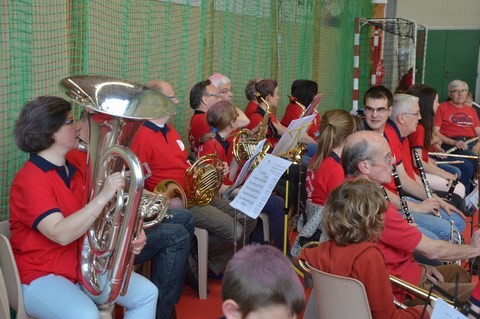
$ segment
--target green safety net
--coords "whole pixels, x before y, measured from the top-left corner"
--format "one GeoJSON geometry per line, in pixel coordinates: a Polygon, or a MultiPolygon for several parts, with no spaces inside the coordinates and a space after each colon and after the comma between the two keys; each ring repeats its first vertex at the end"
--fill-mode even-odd
{"type": "Polygon", "coordinates": [[[278,81],[281,98],[276,112],[278,117],[282,116],[288,101],[292,81],[299,78],[316,80],[324,97],[319,106],[319,112],[335,108],[350,109],[352,97],[354,22],[356,17],[371,17],[373,6],[370,0],[352,1],[336,0],[141,0],[0,0],[0,119],[1,139],[0,156],[1,170],[0,219],[8,218],[8,197],[10,184],[15,174],[28,156],[16,148],[12,134],[13,126],[22,106],[28,101],[40,95],[63,95],[58,86],[59,80],[69,75],[105,75],[139,83],[161,78],[172,83],[181,102],[173,123],[185,140],[192,110],[189,106],[189,91],[192,86],[215,72],[223,73],[233,81],[235,104],[243,109],[248,104],[244,92],[245,84],[254,77],[273,78],[278,81]]]}

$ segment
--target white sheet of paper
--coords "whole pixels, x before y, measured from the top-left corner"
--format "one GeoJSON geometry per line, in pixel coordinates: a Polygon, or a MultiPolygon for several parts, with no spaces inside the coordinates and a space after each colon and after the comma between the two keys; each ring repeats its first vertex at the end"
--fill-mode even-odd
{"type": "Polygon", "coordinates": [[[246,181],[235,198],[230,204],[234,208],[240,211],[250,217],[256,219],[265,205],[273,190],[278,181],[287,168],[291,165],[290,161],[268,154],[267,154],[257,167],[255,168],[246,181]]]}
{"type": "Polygon", "coordinates": [[[233,185],[232,185],[226,190],[224,194],[224,198],[228,198],[233,191],[238,187],[242,185],[249,172],[253,161],[258,155],[261,151],[266,141],[266,139],[262,139],[257,145],[257,147],[252,157],[248,159],[242,167],[242,168],[235,181],[233,185]]]}
{"type": "Polygon", "coordinates": [[[452,307],[447,303],[443,300],[439,298],[435,303],[435,305],[432,312],[431,319],[467,319],[467,317],[452,307]]]}
{"type": "Polygon", "coordinates": [[[315,114],[295,120],[293,120],[290,124],[286,130],[282,135],[279,141],[275,147],[271,154],[278,156],[282,156],[286,154],[297,146],[301,139],[305,134],[314,118],[315,118],[315,114]]]}
{"type": "Polygon", "coordinates": [[[469,208],[472,206],[474,206],[477,210],[478,208],[478,186],[476,186],[476,188],[471,193],[466,196],[465,201],[467,208],[469,208]]]}

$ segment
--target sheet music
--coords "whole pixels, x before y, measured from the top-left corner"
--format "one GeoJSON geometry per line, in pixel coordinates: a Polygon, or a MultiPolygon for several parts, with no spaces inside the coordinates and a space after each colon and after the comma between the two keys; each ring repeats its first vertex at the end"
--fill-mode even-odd
{"type": "Polygon", "coordinates": [[[260,213],[278,181],[287,168],[291,165],[290,161],[268,154],[253,171],[235,198],[230,204],[234,208],[240,211],[250,217],[256,219],[260,213]]]}
{"type": "Polygon", "coordinates": [[[228,187],[223,196],[225,198],[229,198],[229,197],[233,191],[234,190],[238,187],[242,185],[248,174],[250,170],[252,164],[255,159],[260,153],[263,148],[264,144],[266,143],[266,139],[263,139],[258,143],[255,151],[251,158],[248,159],[242,167],[242,168],[235,181],[230,187],[228,187]]]}
{"type": "Polygon", "coordinates": [[[439,298],[435,303],[434,307],[432,312],[431,319],[467,319],[467,317],[455,309],[443,300],[444,299],[439,298]]]}
{"type": "Polygon", "coordinates": [[[474,207],[477,209],[478,209],[478,186],[476,186],[476,188],[468,195],[465,198],[466,207],[469,208],[473,206],[474,207]]]}
{"type": "Polygon", "coordinates": [[[293,120],[290,124],[286,130],[282,135],[279,141],[275,147],[271,154],[278,156],[284,156],[290,151],[294,150],[302,138],[305,134],[315,117],[315,114],[295,120],[293,120]]]}

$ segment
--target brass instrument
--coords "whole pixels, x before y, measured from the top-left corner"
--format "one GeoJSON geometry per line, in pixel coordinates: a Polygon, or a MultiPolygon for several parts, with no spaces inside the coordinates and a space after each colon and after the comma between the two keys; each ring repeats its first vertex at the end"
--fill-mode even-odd
{"type": "Polygon", "coordinates": [[[397,171],[395,165],[392,165],[392,173],[397,191],[400,202],[402,209],[404,218],[406,219],[408,223],[413,223],[414,221],[412,216],[409,210],[407,202],[406,202],[403,190],[399,176],[397,171]]]}
{"type": "MultiPolygon", "coordinates": [[[[474,142],[480,138],[480,137],[475,137],[471,138],[465,141],[466,144],[468,145],[472,143],[473,142],[474,142]]],[[[445,153],[451,153],[458,149],[459,148],[455,146],[445,151],[445,153]]]]}
{"type": "Polygon", "coordinates": [[[389,276],[391,284],[424,301],[425,302],[435,302],[439,299],[443,300],[452,306],[457,306],[457,303],[454,301],[437,295],[429,292],[412,284],[392,275],[389,276]]]}
{"type": "Polygon", "coordinates": [[[175,109],[168,98],[154,90],[150,90],[141,85],[103,76],[74,76],[62,79],[60,83],[70,101],[83,107],[88,114],[89,128],[89,138],[85,182],[86,187],[85,202],[91,200],[100,193],[107,175],[120,171],[125,175],[127,166],[129,170],[124,189],[120,189],[112,200],[106,205],[101,214],[88,230],[80,253],[79,268],[79,280],[85,293],[101,308],[107,307],[121,294],[125,294],[132,269],[134,257],[130,243],[141,230],[144,215],[139,210],[144,182],[144,178],[141,165],[134,153],[128,148],[136,132],[145,120],[157,118],[173,114],[175,109]]]}
{"type": "Polygon", "coordinates": [[[214,196],[217,196],[220,188],[223,182],[224,175],[223,174],[223,162],[219,157],[213,154],[209,154],[201,157],[191,166],[190,166],[186,172],[186,191],[188,199],[187,206],[202,206],[210,203],[214,196]]]}
{"type": "MultiPolygon", "coordinates": [[[[265,114],[255,133],[247,129],[242,129],[234,134],[233,145],[233,154],[239,165],[242,165],[253,156],[259,142],[266,138],[269,127],[270,116],[271,108],[268,102],[257,92],[254,94],[261,99],[266,106],[265,114]]],[[[257,158],[252,162],[252,169],[256,167],[265,156],[273,147],[270,143],[266,142],[257,158]]]]}
{"type": "MultiPolygon", "coordinates": [[[[433,198],[433,192],[430,186],[424,170],[422,162],[418,153],[415,149],[413,149],[414,159],[415,161],[420,174],[420,177],[424,187],[427,198],[433,198]]],[[[440,215],[438,210],[434,208],[434,212],[437,217],[441,218],[441,215],[440,215]]]]}

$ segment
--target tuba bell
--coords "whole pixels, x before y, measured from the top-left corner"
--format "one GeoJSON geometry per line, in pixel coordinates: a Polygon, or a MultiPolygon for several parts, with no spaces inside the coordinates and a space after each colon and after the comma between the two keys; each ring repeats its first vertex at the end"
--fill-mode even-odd
{"type": "MultiPolygon", "coordinates": [[[[141,165],[133,152],[128,148],[136,132],[145,120],[157,118],[174,113],[173,106],[167,97],[155,91],[138,84],[103,76],[74,76],[62,79],[60,85],[69,99],[83,108],[88,115],[89,129],[89,136],[85,182],[86,187],[84,203],[92,200],[102,189],[107,176],[119,171],[127,175],[125,188],[118,191],[116,195],[105,207],[101,214],[87,232],[80,254],[79,269],[79,280],[84,291],[101,308],[108,307],[119,295],[126,292],[134,258],[131,245],[132,240],[141,231],[145,210],[139,209],[144,183],[144,177],[141,165]]],[[[156,206],[153,210],[165,208],[156,206]]]]}

